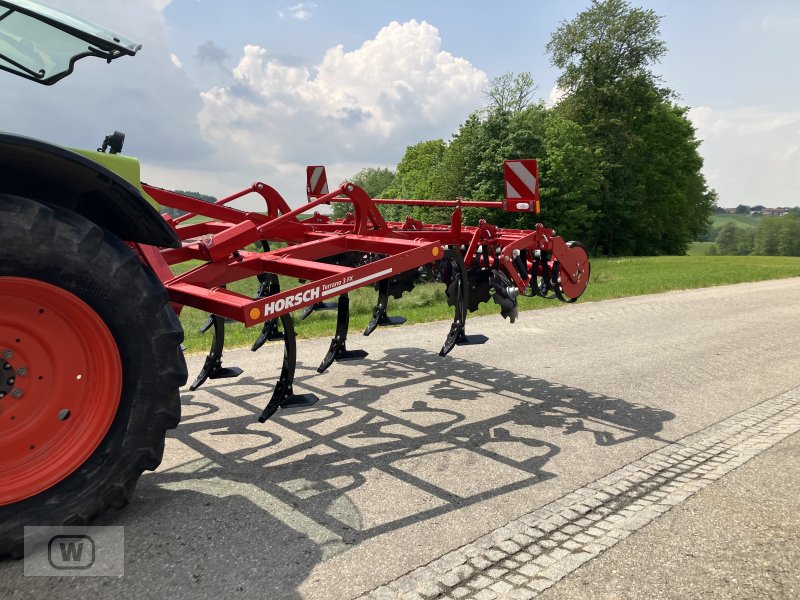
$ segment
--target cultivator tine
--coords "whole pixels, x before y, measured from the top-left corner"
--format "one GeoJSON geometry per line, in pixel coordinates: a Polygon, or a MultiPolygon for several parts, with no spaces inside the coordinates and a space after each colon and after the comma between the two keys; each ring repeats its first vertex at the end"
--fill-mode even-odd
{"type": "Polygon", "coordinates": [[[455,312],[452,325],[444,344],[439,353],[440,356],[446,356],[455,346],[458,341],[465,337],[464,323],[466,318],[467,294],[467,288],[465,284],[467,275],[461,255],[453,250],[446,250],[445,257],[450,260],[451,274],[451,281],[447,286],[448,303],[454,306],[455,312]]]}
{"type": "Polygon", "coordinates": [[[223,318],[217,315],[211,315],[211,321],[213,326],[214,332],[211,348],[202,369],[193,383],[190,387],[190,390],[194,391],[208,379],[230,378],[239,376],[242,372],[242,369],[235,367],[222,367],[221,360],[223,354],[225,321],[223,318]]]}
{"type": "MultiPolygon", "coordinates": [[[[213,325],[213,315],[209,315],[209,317],[205,324],[197,331],[201,334],[206,333],[213,325]]],[[[235,323],[238,322],[231,319],[224,318],[225,323],[235,323]]]]}
{"type": "MultiPolygon", "coordinates": [[[[278,328],[278,318],[264,321],[261,332],[251,347],[251,351],[257,351],[267,341],[283,339],[283,335],[278,328]]],[[[277,275],[265,273],[257,276],[260,284],[256,299],[262,299],[280,292],[280,285],[277,275]]]]}
{"type": "Polygon", "coordinates": [[[334,361],[356,360],[365,358],[369,354],[365,351],[361,350],[347,350],[346,346],[346,342],[349,324],[349,296],[345,293],[340,296],[338,301],[337,322],[335,335],[331,342],[329,350],[317,370],[319,373],[323,373],[334,361]]]}
{"type": "Polygon", "coordinates": [[[448,250],[444,253],[448,270],[445,276],[450,279],[450,283],[445,282],[447,286],[446,293],[449,305],[454,307],[454,317],[452,325],[444,344],[439,353],[440,356],[445,356],[457,345],[470,345],[487,343],[488,339],[485,335],[465,335],[465,322],[467,315],[467,309],[469,305],[469,291],[470,285],[469,276],[460,253],[454,250],[448,250]]]}
{"type": "Polygon", "coordinates": [[[284,332],[284,354],[281,372],[279,379],[275,386],[272,396],[257,420],[262,423],[275,413],[278,407],[287,408],[298,408],[311,406],[319,400],[315,394],[295,394],[293,390],[293,382],[296,365],[296,336],[290,313],[280,317],[284,332]]]}
{"type": "Polygon", "coordinates": [[[378,300],[373,310],[373,315],[371,320],[363,333],[364,336],[368,336],[379,326],[388,326],[401,325],[407,321],[406,317],[398,316],[388,316],[387,312],[389,293],[389,282],[387,278],[378,283],[378,300]]]}
{"type": "Polygon", "coordinates": [[[454,306],[455,312],[452,325],[444,344],[439,353],[440,356],[445,356],[455,347],[456,343],[465,338],[464,324],[467,312],[467,274],[461,254],[452,250],[447,250],[445,256],[449,261],[451,282],[447,285],[446,294],[448,298],[448,303],[454,306]]]}
{"type": "Polygon", "coordinates": [[[262,299],[279,292],[280,288],[279,281],[276,275],[267,273],[262,273],[257,275],[257,279],[259,282],[259,288],[255,297],[257,299],[262,299]]]}
{"type": "Polygon", "coordinates": [[[251,351],[255,352],[263,346],[268,341],[273,341],[283,339],[284,335],[279,329],[277,319],[272,319],[265,322],[259,335],[251,347],[251,351]]]}
{"type": "Polygon", "coordinates": [[[327,302],[321,301],[307,307],[301,314],[299,320],[304,320],[315,311],[332,310],[337,308],[337,302],[327,302]]]}
{"type": "Polygon", "coordinates": [[[213,315],[209,315],[209,316],[205,324],[199,329],[199,333],[202,334],[206,333],[213,325],[214,320],[213,319],[213,315]]]}

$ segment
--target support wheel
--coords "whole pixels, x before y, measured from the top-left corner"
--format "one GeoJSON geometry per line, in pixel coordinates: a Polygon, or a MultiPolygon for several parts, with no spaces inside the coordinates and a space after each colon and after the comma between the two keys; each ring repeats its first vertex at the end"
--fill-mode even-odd
{"type": "Polygon", "coordinates": [[[24,525],[76,525],[86,523],[105,508],[125,506],[143,469],[155,469],[162,459],[165,431],[176,426],[180,417],[179,387],[185,383],[187,374],[180,346],[184,336],[162,285],[125,243],[77,214],[23,198],[0,194],[0,425],[0,555],[22,556],[24,525]]]}
{"type": "Polygon", "coordinates": [[[588,285],[591,269],[588,254],[585,247],[581,242],[573,241],[568,241],[567,245],[571,252],[575,255],[578,262],[578,268],[574,274],[573,281],[565,270],[560,264],[557,269],[553,268],[553,279],[552,286],[553,290],[560,301],[568,303],[574,303],[583,293],[588,285]]]}

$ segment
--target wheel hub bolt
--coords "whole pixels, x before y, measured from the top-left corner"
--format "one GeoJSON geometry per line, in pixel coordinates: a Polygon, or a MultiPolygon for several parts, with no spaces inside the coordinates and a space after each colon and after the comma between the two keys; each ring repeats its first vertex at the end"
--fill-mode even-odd
{"type": "Polygon", "coordinates": [[[2,355],[5,360],[7,361],[13,358],[13,352],[9,350],[5,350],[2,355]]]}
{"type": "Polygon", "coordinates": [[[21,398],[25,395],[24,394],[23,390],[19,389],[14,389],[12,392],[12,397],[17,399],[21,398]]]}
{"type": "Polygon", "coordinates": [[[17,370],[17,375],[21,377],[23,377],[27,375],[28,373],[28,371],[26,367],[19,367],[17,370]]]}

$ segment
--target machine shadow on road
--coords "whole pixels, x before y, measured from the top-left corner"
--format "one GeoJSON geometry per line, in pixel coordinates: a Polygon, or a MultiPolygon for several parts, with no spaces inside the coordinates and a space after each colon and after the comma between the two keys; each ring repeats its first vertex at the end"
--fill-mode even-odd
{"type": "MultiPolygon", "coordinates": [[[[335,364],[332,372],[319,377],[310,366],[298,364],[296,387],[316,393],[323,399],[311,409],[280,411],[264,425],[255,422],[273,383],[247,377],[206,386],[199,391],[184,394],[184,421],[171,435],[164,466],[140,482],[139,495],[131,510],[151,519],[154,513],[172,525],[191,521],[191,535],[212,543],[219,556],[231,556],[224,569],[230,584],[263,580],[258,586],[270,597],[291,598],[315,565],[359,543],[555,477],[547,465],[562,450],[557,442],[565,436],[582,436],[586,445],[605,447],[645,438],[661,441],[658,434],[673,413],[450,356],[444,359],[416,348],[388,349],[380,360],[335,364]]],[[[172,539],[177,547],[188,542],[172,539]]]]}

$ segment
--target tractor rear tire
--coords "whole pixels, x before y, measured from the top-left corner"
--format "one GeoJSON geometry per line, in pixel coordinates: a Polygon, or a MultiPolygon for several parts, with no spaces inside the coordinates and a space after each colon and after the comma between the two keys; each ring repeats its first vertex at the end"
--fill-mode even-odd
{"type": "Polygon", "coordinates": [[[20,197],[0,194],[0,557],[24,555],[24,526],[84,525],[107,508],[127,505],[142,471],[155,469],[161,462],[166,431],[176,426],[180,419],[179,387],[186,382],[187,372],[181,348],[183,332],[162,284],[123,241],[73,212],[20,197]]]}

